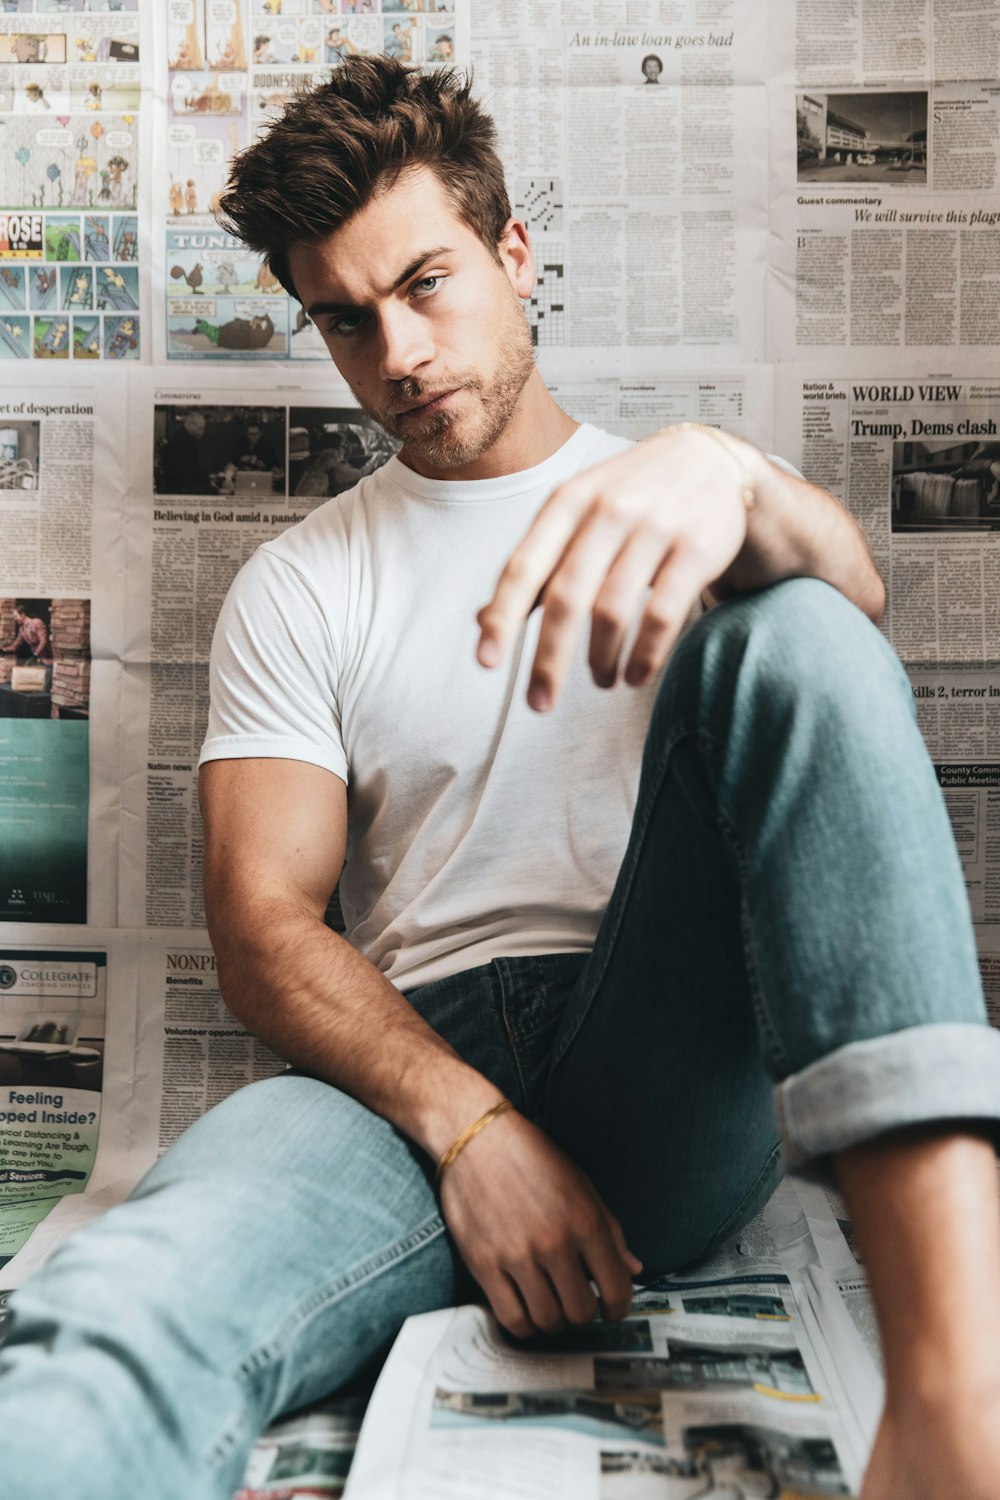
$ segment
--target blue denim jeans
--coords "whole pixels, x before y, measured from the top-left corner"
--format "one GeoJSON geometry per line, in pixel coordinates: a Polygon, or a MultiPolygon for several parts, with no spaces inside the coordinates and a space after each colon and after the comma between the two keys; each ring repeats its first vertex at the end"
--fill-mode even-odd
{"type": "MultiPolygon", "coordinates": [[[[821,1169],[832,1153],[889,1129],[932,1120],[1000,1120],[1000,1035],[986,1026],[964,884],[935,777],[917,733],[907,679],[877,631],[830,587],[801,579],[722,605],[705,616],[676,648],[652,716],[631,841],[592,954],[505,959],[412,992],[411,1003],[586,1168],[649,1270],[680,1266],[705,1253],[760,1208],[786,1162],[821,1169]]],[[[327,1084],[294,1073],[244,1088],[187,1131],[127,1201],[69,1241],[11,1302],[11,1334],[0,1354],[0,1427],[5,1491],[20,1500],[72,1494],[75,1500],[224,1500],[239,1483],[252,1439],[275,1417],[342,1384],[387,1347],[405,1317],[474,1293],[439,1215],[428,1161],[385,1122],[327,1084]]]]}

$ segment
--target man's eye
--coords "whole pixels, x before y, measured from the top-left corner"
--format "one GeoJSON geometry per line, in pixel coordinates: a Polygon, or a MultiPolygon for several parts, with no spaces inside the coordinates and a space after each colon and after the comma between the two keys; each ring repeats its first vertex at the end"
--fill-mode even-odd
{"type": "Polygon", "coordinates": [[[412,291],[419,296],[434,294],[445,278],[440,273],[423,277],[413,284],[412,291]]]}
{"type": "Polygon", "coordinates": [[[340,335],[345,335],[355,332],[362,323],[364,315],[358,312],[343,314],[331,319],[328,325],[328,332],[340,335]]]}

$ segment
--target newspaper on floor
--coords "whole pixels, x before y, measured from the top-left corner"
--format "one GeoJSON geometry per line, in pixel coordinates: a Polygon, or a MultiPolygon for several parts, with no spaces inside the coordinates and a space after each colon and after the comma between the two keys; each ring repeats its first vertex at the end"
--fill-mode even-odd
{"type": "Polygon", "coordinates": [[[618,1324],[600,1323],[525,1343],[509,1337],[485,1309],[472,1306],[423,1315],[406,1322],[374,1391],[345,1493],[347,1500],[645,1500],[745,1496],[848,1497],[857,1492],[881,1401],[880,1380],[825,1268],[794,1188],[786,1182],[763,1215],[711,1260],[683,1275],[666,1276],[637,1288],[631,1317],[618,1324]]]}

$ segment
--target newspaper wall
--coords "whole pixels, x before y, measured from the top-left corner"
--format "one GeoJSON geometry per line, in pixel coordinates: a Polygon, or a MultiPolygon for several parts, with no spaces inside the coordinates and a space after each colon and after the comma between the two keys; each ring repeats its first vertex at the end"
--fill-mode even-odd
{"type": "MultiPolygon", "coordinates": [[[[1000,221],[1000,97],[996,86],[1000,25],[995,6],[979,2],[959,7],[936,0],[900,5],[823,6],[802,0],[795,9],[795,25],[775,25],[772,38],[778,75],[771,87],[772,144],[770,357],[789,361],[846,348],[871,352],[892,348],[927,357],[935,350],[974,350],[987,356],[998,340],[996,229],[1000,221]]],[[[790,8],[775,5],[773,18],[790,8]]]]}
{"type": "MultiPolygon", "coordinates": [[[[232,577],[254,548],[383,461],[389,447],[335,375],[313,325],[263,265],[216,225],[211,210],[233,152],[250,143],[300,82],[320,78],[345,56],[385,50],[420,67],[474,61],[478,89],[496,116],[513,201],[537,248],[538,286],[526,305],[542,374],[570,413],[635,438],[679,419],[715,423],[784,456],[839,497],[863,524],[890,590],[885,632],[903,657],[963,858],[991,1018],[1000,1025],[1000,252],[999,12],[993,4],[706,0],[256,0],[2,0],[0,26],[0,942],[0,1286],[17,1286],[69,1230],[117,1200],[186,1124],[228,1091],[281,1065],[225,1013],[204,928],[195,765],[206,716],[206,662],[215,615],[232,577]]],[[[829,1202],[803,1205],[825,1282],[803,1267],[795,1296],[826,1332],[840,1318],[874,1348],[863,1276],[829,1202]]],[[[329,1411],[318,1425],[281,1433],[253,1459],[247,1494],[311,1483],[339,1493],[353,1418],[329,1411]]],[[[615,1495],[646,1481],[611,1464],[597,1488],[615,1495]]]]}

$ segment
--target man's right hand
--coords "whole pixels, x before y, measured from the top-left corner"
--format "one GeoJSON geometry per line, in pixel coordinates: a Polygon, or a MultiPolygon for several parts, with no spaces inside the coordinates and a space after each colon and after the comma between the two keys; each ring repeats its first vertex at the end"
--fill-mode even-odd
{"type": "Polygon", "coordinates": [[[516,1112],[509,1112],[469,1142],[443,1176],[441,1198],[443,1215],[467,1266],[482,1288],[500,1324],[517,1337],[556,1332],[567,1324],[586,1325],[600,1312],[608,1321],[626,1317],[631,1307],[631,1276],[641,1271],[641,1263],[628,1250],[621,1227],[582,1171],[539,1129],[516,1112]]]}

